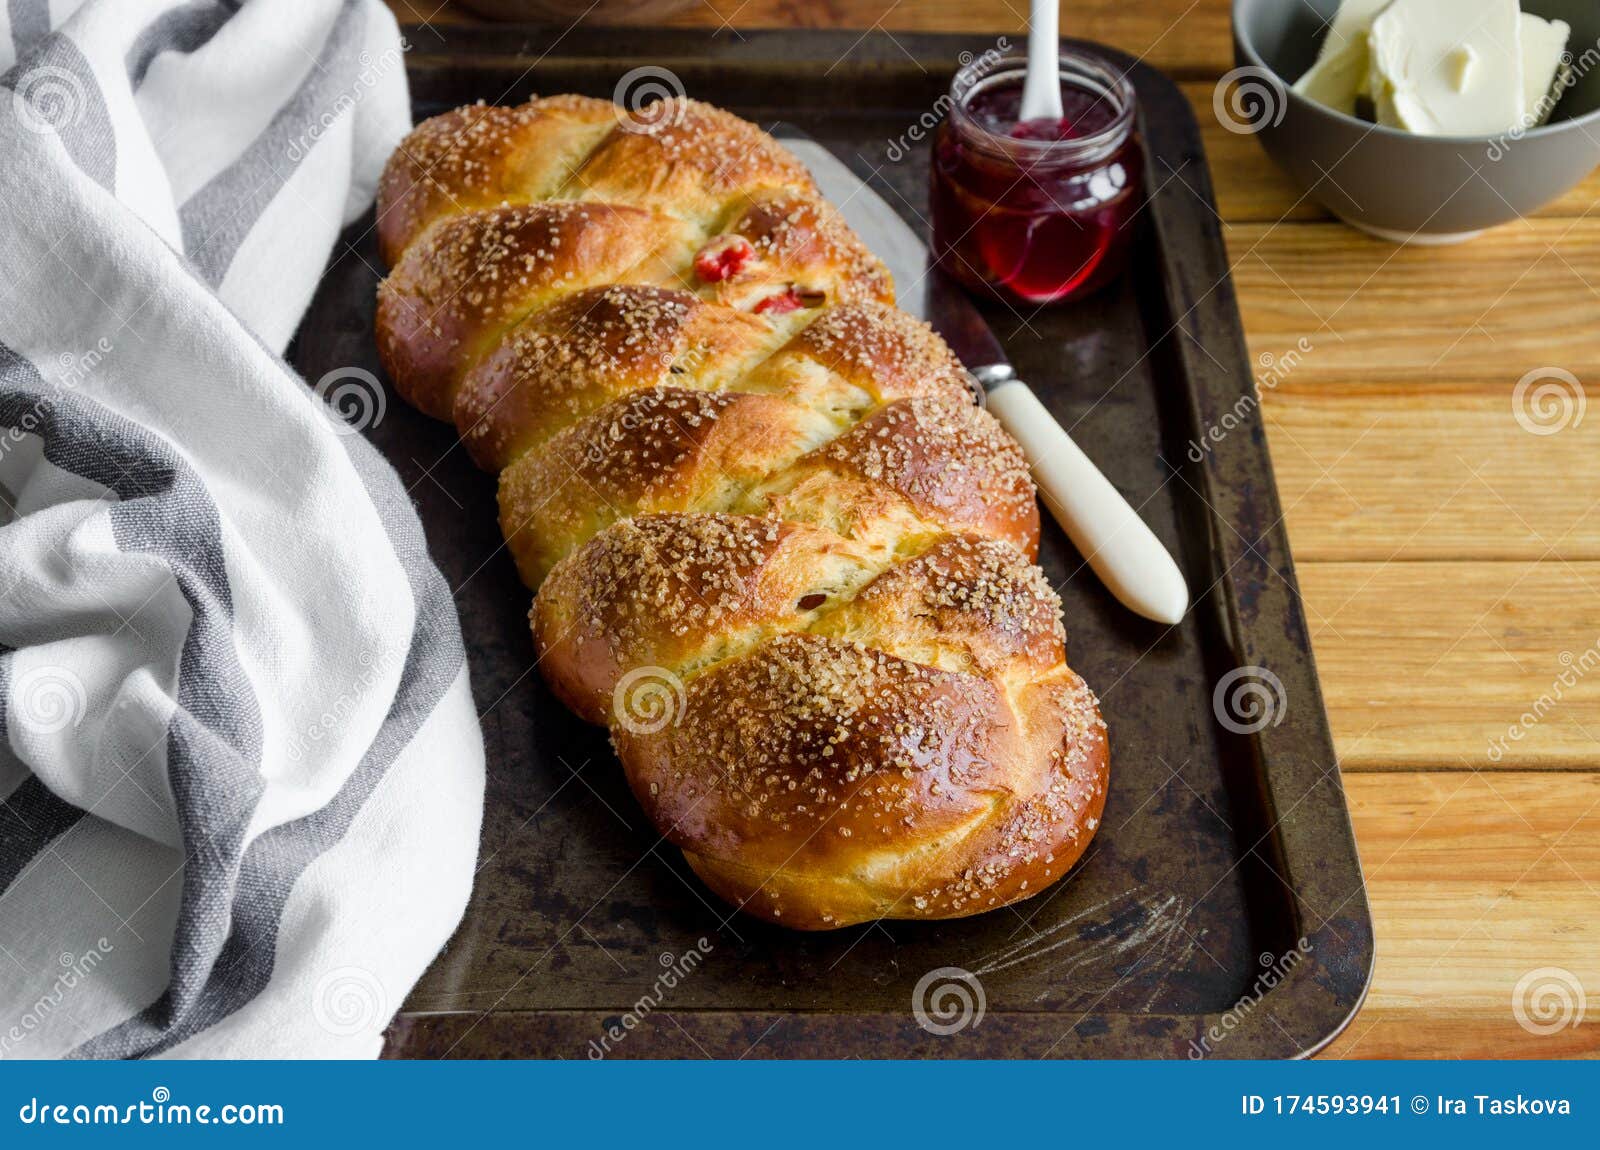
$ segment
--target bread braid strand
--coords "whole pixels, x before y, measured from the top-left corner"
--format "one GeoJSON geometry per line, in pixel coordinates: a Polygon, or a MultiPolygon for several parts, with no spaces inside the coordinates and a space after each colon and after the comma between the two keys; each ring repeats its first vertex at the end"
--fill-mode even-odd
{"type": "Polygon", "coordinates": [[[1105,732],[1093,692],[1067,667],[1059,600],[1037,567],[1038,506],[1020,449],[970,398],[960,365],[929,327],[894,309],[891,281],[786,150],[752,125],[695,101],[669,99],[632,114],[607,102],[561,95],[514,108],[470,106],[423,123],[396,151],[379,187],[379,244],[393,272],[379,288],[378,349],[397,390],[422,411],[453,422],[476,462],[499,475],[502,530],[524,580],[538,592],[530,613],[541,670],[555,693],[584,718],[609,726],[632,789],[649,816],[714,891],[748,912],[791,926],[817,930],[885,917],[962,917],[1031,896],[1065,873],[1086,847],[1101,815],[1109,763],[1105,732]]]}

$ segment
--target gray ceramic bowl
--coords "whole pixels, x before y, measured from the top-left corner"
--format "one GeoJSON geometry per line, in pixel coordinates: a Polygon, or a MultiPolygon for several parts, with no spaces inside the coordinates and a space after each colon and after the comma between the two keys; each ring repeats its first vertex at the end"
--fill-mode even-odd
{"type": "Polygon", "coordinates": [[[1566,21],[1572,28],[1568,46],[1575,83],[1561,97],[1548,124],[1496,137],[1424,137],[1374,125],[1324,107],[1294,93],[1290,85],[1312,65],[1339,0],[1232,0],[1236,73],[1228,92],[1218,91],[1218,114],[1230,129],[1255,131],[1269,154],[1312,197],[1352,225],[1397,242],[1448,243],[1533,212],[1568,191],[1600,163],[1600,0],[1523,0],[1522,10],[1566,21]]]}

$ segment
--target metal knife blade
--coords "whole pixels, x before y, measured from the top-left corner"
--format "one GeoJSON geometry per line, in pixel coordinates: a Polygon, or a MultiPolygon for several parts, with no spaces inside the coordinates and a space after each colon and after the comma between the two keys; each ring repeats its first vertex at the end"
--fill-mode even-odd
{"type": "Polygon", "coordinates": [[[930,322],[984,387],[1011,378],[1010,362],[997,338],[965,292],[934,265],[926,244],[893,206],[828,148],[791,125],[779,123],[772,132],[808,167],[820,190],[889,269],[894,279],[898,307],[930,322]]]}
{"type": "Polygon", "coordinates": [[[825,146],[791,125],[779,124],[772,131],[807,167],[822,192],[893,274],[899,307],[930,322],[981,386],[990,411],[1023,448],[1044,501],[1094,571],[1117,598],[1136,613],[1174,625],[1186,614],[1189,600],[1186,583],[1173,558],[1129,504],[1070,437],[1026,383],[1017,378],[998,340],[966,293],[932,265],[928,248],[895,208],[825,146]]]}

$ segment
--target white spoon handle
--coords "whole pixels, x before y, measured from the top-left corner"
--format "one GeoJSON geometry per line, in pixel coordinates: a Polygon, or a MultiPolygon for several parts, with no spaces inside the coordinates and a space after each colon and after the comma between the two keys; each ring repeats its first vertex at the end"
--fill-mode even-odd
{"type": "Polygon", "coordinates": [[[1059,120],[1063,115],[1060,91],[1058,0],[1031,0],[1030,23],[1028,46],[1028,65],[1020,113],[1020,120],[1048,119],[1059,120]]]}
{"type": "Polygon", "coordinates": [[[987,392],[986,408],[1022,446],[1046,505],[1092,569],[1120,602],[1140,615],[1169,625],[1178,623],[1187,611],[1189,596],[1185,580],[1170,554],[1129,504],[1079,448],[1026,384],[1012,379],[987,392]]]}

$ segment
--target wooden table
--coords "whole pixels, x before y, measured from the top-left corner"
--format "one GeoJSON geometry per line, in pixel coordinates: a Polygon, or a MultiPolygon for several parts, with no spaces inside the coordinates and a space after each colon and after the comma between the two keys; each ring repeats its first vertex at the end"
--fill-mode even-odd
{"type": "MultiPolygon", "coordinates": [[[[1531,370],[1560,367],[1585,382],[1600,378],[1600,176],[1538,215],[1453,249],[1392,248],[1331,220],[1275,170],[1252,138],[1223,131],[1211,109],[1215,80],[1232,65],[1226,0],[1069,0],[1062,29],[1128,50],[1180,79],[1203,126],[1252,355],[1280,357],[1305,337],[1313,349],[1262,399],[1265,420],[1370,893],[1378,941],[1377,971],[1367,1005],[1329,1051],[1330,1056],[1549,1057],[1600,1052],[1600,1028],[1592,1023],[1534,1035],[1513,1017],[1513,993],[1524,978],[1552,967],[1581,982],[1600,1009],[1600,632],[1600,409],[1554,434],[1532,434],[1513,417],[1512,389],[1531,370]],[[1535,719],[1498,755],[1493,748],[1527,712],[1535,719]]],[[[1026,25],[1024,0],[702,0],[673,21],[730,36],[730,27],[808,26],[1017,33],[1026,25]]],[[[390,0],[402,20],[442,23],[472,18],[432,0],[390,0]]]]}

